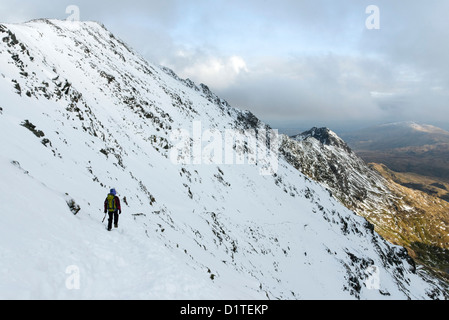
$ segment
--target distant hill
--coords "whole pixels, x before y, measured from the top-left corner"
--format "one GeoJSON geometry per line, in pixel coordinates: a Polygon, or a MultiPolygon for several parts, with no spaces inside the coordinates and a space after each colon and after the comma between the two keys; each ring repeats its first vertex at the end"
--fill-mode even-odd
{"type": "Polygon", "coordinates": [[[354,150],[375,151],[411,147],[416,147],[428,145],[444,144],[449,143],[449,132],[435,126],[424,124],[419,124],[415,122],[398,122],[375,126],[340,135],[354,150]]]}
{"type": "Polygon", "coordinates": [[[426,124],[419,124],[415,122],[398,122],[372,127],[341,135],[351,148],[368,163],[380,163],[384,164],[392,170],[398,172],[408,172],[439,179],[444,181],[449,182],[449,132],[437,127],[426,124]]]}

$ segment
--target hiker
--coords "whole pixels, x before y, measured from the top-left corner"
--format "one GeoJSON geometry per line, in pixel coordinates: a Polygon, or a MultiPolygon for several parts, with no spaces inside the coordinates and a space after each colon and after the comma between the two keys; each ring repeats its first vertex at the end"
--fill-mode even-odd
{"type": "Polygon", "coordinates": [[[118,229],[118,225],[119,215],[121,212],[120,200],[116,195],[116,191],[115,189],[111,189],[104,203],[104,214],[108,213],[109,217],[107,231],[111,231],[112,227],[112,223],[114,220],[114,227],[118,229]]]}

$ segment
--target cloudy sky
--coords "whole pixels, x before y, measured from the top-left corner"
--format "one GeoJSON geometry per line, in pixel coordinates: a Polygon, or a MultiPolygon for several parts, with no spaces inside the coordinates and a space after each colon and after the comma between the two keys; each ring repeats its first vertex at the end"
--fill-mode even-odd
{"type": "Polygon", "coordinates": [[[67,1],[33,0],[0,0],[0,22],[16,23],[38,18],[68,19],[74,14],[65,10],[71,5],[78,6],[80,20],[93,20],[101,22],[111,31],[152,62],[170,67],[181,77],[189,78],[198,83],[204,83],[233,106],[250,110],[274,128],[301,131],[313,126],[326,126],[340,132],[380,123],[400,121],[418,121],[449,128],[449,0],[443,0],[189,0],[67,1]],[[379,11],[372,11],[369,5],[375,5],[379,11]]]}

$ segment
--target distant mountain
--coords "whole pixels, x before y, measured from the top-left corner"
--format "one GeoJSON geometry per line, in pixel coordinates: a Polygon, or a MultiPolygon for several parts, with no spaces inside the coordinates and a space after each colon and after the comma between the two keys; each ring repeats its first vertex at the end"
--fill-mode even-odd
{"type": "Polygon", "coordinates": [[[409,172],[440,179],[449,182],[449,132],[434,126],[412,122],[401,122],[377,126],[350,133],[342,134],[342,137],[355,152],[367,162],[380,163],[384,164],[393,171],[402,172],[409,172]]]}

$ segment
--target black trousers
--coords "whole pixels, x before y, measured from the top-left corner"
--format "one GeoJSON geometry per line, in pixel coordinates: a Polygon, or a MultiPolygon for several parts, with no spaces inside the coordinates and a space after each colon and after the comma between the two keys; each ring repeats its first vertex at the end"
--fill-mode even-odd
{"type": "Polygon", "coordinates": [[[111,230],[112,228],[112,222],[114,222],[114,225],[117,226],[118,224],[119,216],[118,211],[113,212],[109,211],[108,213],[109,217],[108,222],[108,230],[111,230]]]}

